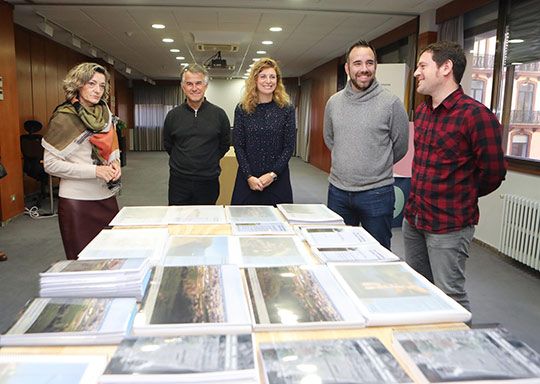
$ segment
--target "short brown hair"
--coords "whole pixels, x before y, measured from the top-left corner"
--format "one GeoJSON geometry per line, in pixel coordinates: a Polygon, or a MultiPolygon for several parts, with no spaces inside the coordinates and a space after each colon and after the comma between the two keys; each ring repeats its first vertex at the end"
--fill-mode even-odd
{"type": "Polygon", "coordinates": [[[440,41],[435,43],[430,44],[422,49],[419,55],[420,56],[425,52],[431,52],[433,61],[436,63],[438,68],[448,60],[452,61],[453,65],[453,77],[457,84],[460,84],[466,67],[467,61],[463,48],[457,43],[449,41],[440,41]]]}

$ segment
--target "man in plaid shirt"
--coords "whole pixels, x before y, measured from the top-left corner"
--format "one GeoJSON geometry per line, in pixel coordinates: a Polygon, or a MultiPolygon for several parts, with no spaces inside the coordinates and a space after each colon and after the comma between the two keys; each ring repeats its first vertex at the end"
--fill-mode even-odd
{"type": "Polygon", "coordinates": [[[466,58],[462,47],[456,43],[443,41],[429,45],[423,49],[414,75],[418,80],[417,91],[430,97],[416,110],[414,143],[415,152],[412,170],[412,185],[410,195],[406,205],[403,232],[405,247],[405,257],[408,264],[468,310],[470,306],[465,289],[465,263],[470,245],[479,216],[478,198],[494,191],[504,180],[506,169],[501,143],[501,127],[493,113],[482,104],[464,94],[460,84],[466,65],[466,58]]]}

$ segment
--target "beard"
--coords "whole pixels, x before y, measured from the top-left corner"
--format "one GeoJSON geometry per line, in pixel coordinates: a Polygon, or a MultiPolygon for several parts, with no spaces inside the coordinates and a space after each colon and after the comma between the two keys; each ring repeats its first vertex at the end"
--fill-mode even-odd
{"type": "Polygon", "coordinates": [[[351,77],[350,79],[355,88],[361,91],[364,91],[370,87],[374,81],[375,77],[373,75],[366,86],[360,86],[360,85],[355,79],[351,77]]]}

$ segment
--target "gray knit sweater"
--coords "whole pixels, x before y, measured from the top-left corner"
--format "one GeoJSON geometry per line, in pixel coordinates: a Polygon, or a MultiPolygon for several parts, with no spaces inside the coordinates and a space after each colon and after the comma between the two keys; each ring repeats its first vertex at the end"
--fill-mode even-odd
{"type": "Polygon", "coordinates": [[[331,97],[326,106],[324,118],[324,139],[327,146],[331,151],[332,162],[329,182],[337,188],[347,191],[363,191],[393,184],[393,164],[398,161],[406,154],[408,147],[409,121],[402,102],[393,94],[375,81],[366,91],[356,92],[352,89],[349,81],[344,89],[331,97]]]}

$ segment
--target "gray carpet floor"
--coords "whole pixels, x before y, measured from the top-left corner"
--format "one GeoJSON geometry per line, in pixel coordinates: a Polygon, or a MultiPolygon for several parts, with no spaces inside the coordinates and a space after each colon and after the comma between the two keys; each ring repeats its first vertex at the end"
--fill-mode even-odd
{"type": "MultiPolygon", "coordinates": [[[[540,293],[540,273],[473,243],[467,265],[467,290],[470,297],[473,315],[472,326],[499,323],[540,353],[540,301],[536,295],[540,293]]],[[[56,217],[32,218],[28,215],[19,215],[0,228],[0,249],[8,254],[9,260],[0,263],[0,332],[5,331],[11,324],[27,300],[38,294],[38,274],[56,260],[65,259],[56,217]]],[[[120,206],[145,205],[167,205],[168,159],[166,152],[128,152],[126,166],[122,168],[123,191],[118,200],[120,206]]],[[[293,158],[290,163],[294,200],[298,203],[326,203],[327,185],[327,174],[297,158],[293,158]]],[[[403,256],[403,244],[400,228],[395,228],[393,232],[392,249],[399,256],[403,256]]],[[[40,213],[45,214],[49,209],[49,201],[43,201],[40,213]]],[[[27,208],[33,204],[28,200],[27,208]]]]}

